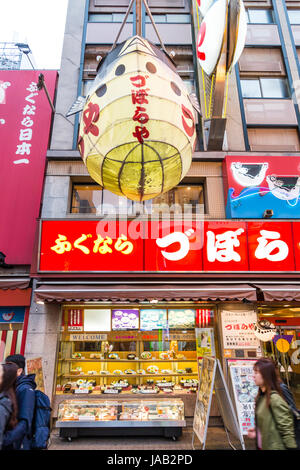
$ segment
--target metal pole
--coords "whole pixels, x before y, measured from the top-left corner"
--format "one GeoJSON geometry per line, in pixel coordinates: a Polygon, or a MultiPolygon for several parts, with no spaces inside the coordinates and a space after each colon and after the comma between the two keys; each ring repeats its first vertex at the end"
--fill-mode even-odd
{"type": "Polygon", "coordinates": [[[141,9],[142,11],[141,4],[141,0],[136,0],[136,33],[138,36],[142,36],[142,14],[141,9]]]}
{"type": "Polygon", "coordinates": [[[145,6],[148,16],[149,16],[153,27],[160,42],[162,49],[168,54],[166,50],[159,34],[155,23],[148,5],[146,1],[147,0],[143,0],[143,2],[145,6]]]}
{"type": "Polygon", "coordinates": [[[122,31],[127,19],[132,7],[134,0],[131,0],[126,13],[120,29],[117,36],[111,49],[112,50],[114,49],[122,31]]]}

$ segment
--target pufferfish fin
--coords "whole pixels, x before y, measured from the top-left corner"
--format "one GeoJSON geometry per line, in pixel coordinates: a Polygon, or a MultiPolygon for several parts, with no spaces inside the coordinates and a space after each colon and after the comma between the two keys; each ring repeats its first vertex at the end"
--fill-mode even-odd
{"type": "Polygon", "coordinates": [[[190,100],[192,105],[197,112],[202,116],[202,115],[199,102],[197,97],[195,93],[191,93],[189,94],[189,98],[190,100]]]}
{"type": "Polygon", "coordinates": [[[83,110],[86,99],[86,97],[80,96],[79,96],[73,104],[66,115],[66,117],[68,117],[79,112],[83,110]]]}

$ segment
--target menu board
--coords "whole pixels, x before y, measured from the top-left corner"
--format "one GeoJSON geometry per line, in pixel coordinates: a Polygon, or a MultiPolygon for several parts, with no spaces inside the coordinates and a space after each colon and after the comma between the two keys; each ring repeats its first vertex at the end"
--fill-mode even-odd
{"type": "Polygon", "coordinates": [[[197,351],[197,358],[201,358],[205,356],[215,356],[215,355],[214,333],[213,328],[195,328],[196,343],[197,351]]]}
{"type": "Polygon", "coordinates": [[[203,360],[201,370],[199,387],[197,397],[194,415],[193,428],[194,431],[201,443],[205,442],[206,435],[209,417],[209,415],[212,397],[216,362],[213,358],[204,357],[203,360]]]}
{"type": "Polygon", "coordinates": [[[146,331],[148,331],[158,329],[166,329],[167,327],[167,310],[163,309],[141,309],[140,312],[140,329],[146,331]]]}
{"type": "Polygon", "coordinates": [[[254,333],[254,325],[257,321],[257,315],[255,311],[245,310],[247,311],[230,311],[224,310],[221,314],[222,322],[223,344],[223,349],[257,349],[259,345],[259,342],[254,333]]]}
{"type": "Polygon", "coordinates": [[[249,428],[255,427],[255,398],[259,389],[255,384],[253,376],[253,366],[256,360],[248,360],[246,364],[234,363],[229,365],[229,369],[233,393],[240,429],[242,434],[246,435],[249,428]]]}
{"type": "Polygon", "coordinates": [[[112,310],[112,330],[127,330],[138,329],[139,327],[139,310],[137,309],[115,309],[117,310],[112,310]]]}
{"type": "Polygon", "coordinates": [[[187,329],[196,327],[195,326],[195,319],[196,311],[191,309],[170,309],[168,312],[168,324],[170,329],[172,328],[176,328],[180,329],[187,328],[187,329]]]}
{"type": "Polygon", "coordinates": [[[110,331],[111,328],[110,323],[110,316],[111,312],[110,309],[84,309],[84,331],[90,332],[105,331],[110,331]]]}

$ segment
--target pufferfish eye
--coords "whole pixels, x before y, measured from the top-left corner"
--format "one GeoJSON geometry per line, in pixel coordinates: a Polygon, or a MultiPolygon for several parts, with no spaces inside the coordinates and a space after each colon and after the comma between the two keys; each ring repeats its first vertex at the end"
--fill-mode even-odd
{"type": "Polygon", "coordinates": [[[173,82],[170,82],[171,87],[174,92],[176,95],[181,96],[181,91],[177,85],[173,82]]]}
{"type": "Polygon", "coordinates": [[[105,92],[106,94],[107,88],[106,84],[105,84],[101,86],[97,89],[96,94],[99,98],[100,97],[104,96],[105,92]]]}
{"type": "Polygon", "coordinates": [[[155,65],[151,62],[147,62],[146,64],[146,68],[148,71],[149,72],[153,74],[156,73],[157,70],[155,65]]]}
{"type": "Polygon", "coordinates": [[[120,66],[119,64],[115,71],[115,75],[118,76],[122,75],[122,73],[123,75],[125,71],[125,67],[124,64],[120,64],[120,66]]]}

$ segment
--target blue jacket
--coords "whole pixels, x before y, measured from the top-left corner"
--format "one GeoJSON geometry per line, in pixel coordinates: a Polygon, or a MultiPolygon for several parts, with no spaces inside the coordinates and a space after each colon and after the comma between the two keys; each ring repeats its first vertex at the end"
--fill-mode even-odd
{"type": "Polygon", "coordinates": [[[32,424],[35,407],[35,391],[36,385],[35,380],[35,374],[28,375],[22,375],[17,378],[16,385],[16,394],[18,406],[18,423],[14,429],[6,432],[3,441],[3,449],[11,449],[18,450],[22,448],[24,450],[29,450],[31,442],[32,424]]]}

